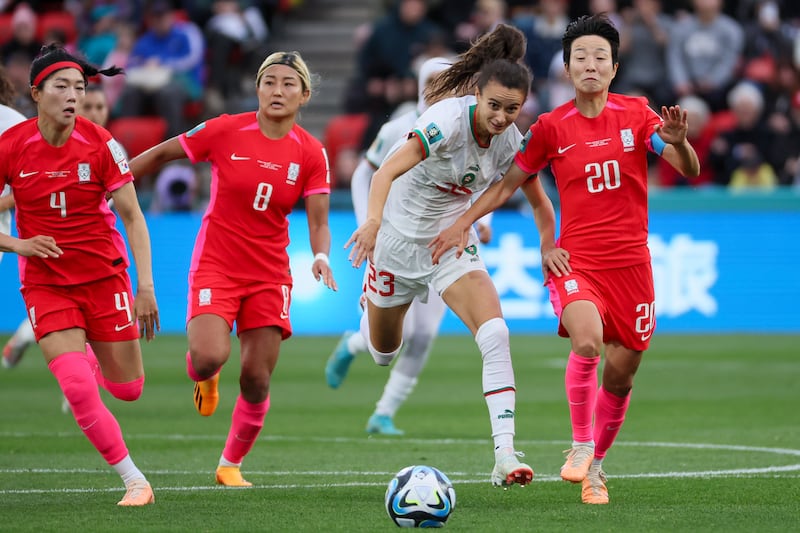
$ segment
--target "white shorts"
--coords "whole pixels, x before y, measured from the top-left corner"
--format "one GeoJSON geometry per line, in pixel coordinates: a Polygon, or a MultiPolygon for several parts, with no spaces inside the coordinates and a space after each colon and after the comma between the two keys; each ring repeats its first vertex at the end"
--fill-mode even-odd
{"type": "Polygon", "coordinates": [[[427,302],[429,286],[440,295],[453,283],[469,272],[478,270],[486,272],[486,268],[478,253],[478,239],[474,229],[470,231],[469,242],[462,255],[456,260],[454,248],[450,250],[442,256],[438,265],[433,265],[431,259],[431,251],[426,244],[411,242],[381,229],[378,235],[373,255],[375,263],[369,262],[365,276],[365,295],[377,307],[386,308],[398,306],[410,302],[416,297],[423,303],[427,302]]]}

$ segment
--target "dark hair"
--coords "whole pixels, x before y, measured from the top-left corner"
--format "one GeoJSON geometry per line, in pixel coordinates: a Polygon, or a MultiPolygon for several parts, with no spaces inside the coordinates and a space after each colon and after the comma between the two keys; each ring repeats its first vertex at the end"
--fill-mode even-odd
{"type": "Polygon", "coordinates": [[[12,106],[17,93],[12,83],[7,76],[7,72],[4,66],[0,63],[0,104],[7,106],[12,106]]]}
{"type": "Polygon", "coordinates": [[[594,35],[603,38],[609,42],[611,46],[612,61],[614,64],[618,63],[620,39],[618,31],[613,24],[608,18],[604,12],[600,14],[583,16],[571,22],[567,27],[563,35],[562,40],[563,58],[564,64],[568,65],[570,61],[572,44],[577,38],[590,35],[594,35]]]}
{"type": "MultiPolygon", "coordinates": [[[[101,74],[107,76],[114,76],[125,72],[122,68],[114,66],[104,69],[98,67],[89,63],[83,59],[75,56],[66,51],[61,44],[52,43],[42,47],[38,55],[32,62],[30,72],[30,83],[33,87],[38,76],[46,69],[52,65],[63,62],[69,62],[77,64],[82,72],[84,81],[91,77],[101,74]]],[[[49,73],[36,85],[40,86],[50,77],[51,73],[49,73]]]]}
{"type": "Polygon", "coordinates": [[[508,63],[517,63],[525,56],[526,48],[526,39],[520,30],[506,24],[498,24],[494,30],[478,39],[467,51],[459,55],[457,61],[449,68],[431,80],[429,87],[425,92],[425,99],[431,103],[447,97],[468,94],[476,86],[476,74],[480,73],[489,63],[495,60],[504,60],[508,63]]]}
{"type": "Polygon", "coordinates": [[[512,89],[518,89],[527,95],[531,85],[532,79],[532,75],[530,69],[524,64],[503,59],[498,59],[492,61],[481,70],[475,83],[476,87],[482,91],[490,81],[495,81],[504,87],[512,89]]]}

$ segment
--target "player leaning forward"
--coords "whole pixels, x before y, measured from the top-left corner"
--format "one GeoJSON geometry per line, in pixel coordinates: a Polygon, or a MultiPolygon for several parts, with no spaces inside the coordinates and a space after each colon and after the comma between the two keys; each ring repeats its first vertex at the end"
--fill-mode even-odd
{"type": "Polygon", "coordinates": [[[104,459],[119,473],[128,490],[118,505],[137,506],[153,503],[154,497],[149,483],[130,458],[118,422],[104,404],[98,390],[98,384],[115,397],[127,401],[137,400],[143,391],[144,375],[139,337],[153,338],[158,327],[158,311],[154,291],[149,236],[123,150],[105,129],[77,115],[84,101],[87,78],[97,74],[114,75],[122,71],[116,67],[100,71],[55,45],[49,45],[33,60],[30,73],[31,93],[39,115],[8,129],[0,138],[0,180],[11,186],[16,203],[16,221],[19,239],[0,234],[0,249],[19,254],[21,290],[36,339],[47,363],[69,403],[77,424],[104,459]],[[109,191],[125,228],[136,264],[138,287],[135,300],[127,270],[129,262],[125,242],[115,227],[115,217],[105,198],[109,191]]]}
{"type": "Polygon", "coordinates": [[[605,16],[584,17],[571,22],[562,39],[565,71],[574,86],[577,98],[539,117],[531,127],[513,165],[501,183],[487,190],[471,209],[432,242],[434,260],[464,249],[465,235],[470,224],[486,212],[502,204],[517,187],[535,180],[527,178],[549,163],[555,176],[561,203],[561,227],[558,246],[551,239],[550,229],[538,224],[542,246],[542,262],[554,309],[559,318],[559,335],[571,338],[571,351],[566,365],[565,385],[571,418],[573,443],[561,472],[562,479],[582,484],[582,502],[590,504],[606,504],[609,500],[602,464],[624,421],[636,372],[655,328],[653,277],[648,247],[647,164],[648,151],[658,154],[684,175],[696,176],[700,171],[696,153],[687,140],[687,113],[678,106],[662,107],[660,116],[649,107],[645,98],[608,93],[618,67],[619,34],[605,16]],[[603,347],[606,358],[599,389],[597,371],[603,347]]]}
{"type": "MultiPolygon", "coordinates": [[[[427,245],[436,235],[466,211],[475,195],[490,186],[510,165],[523,137],[514,124],[527,95],[530,83],[530,71],[518,62],[525,52],[525,39],[519,31],[507,25],[501,25],[478,41],[451,66],[436,78],[430,89],[431,101],[440,100],[420,116],[407,140],[401,141],[373,176],[366,220],[354,233],[346,245],[355,244],[350,257],[356,267],[368,258],[367,309],[360,326],[375,362],[387,366],[402,349],[403,317],[416,296],[424,300],[431,285],[474,335],[483,360],[483,393],[488,407],[495,450],[495,466],[491,477],[494,485],[528,484],[534,474],[531,468],[518,460],[514,447],[515,421],[515,382],[509,344],[509,330],[503,318],[497,293],[478,251],[478,236],[470,229],[468,253],[458,257],[452,251],[434,265],[427,245]],[[446,98],[456,93],[467,96],[446,98]]],[[[555,229],[554,208],[537,180],[526,189],[540,224],[555,229]]]]}

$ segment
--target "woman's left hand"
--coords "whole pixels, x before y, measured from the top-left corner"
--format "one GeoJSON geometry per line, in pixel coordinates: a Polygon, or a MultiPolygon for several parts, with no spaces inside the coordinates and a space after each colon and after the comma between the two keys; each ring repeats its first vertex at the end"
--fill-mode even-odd
{"type": "Polygon", "coordinates": [[[317,254],[312,265],[312,273],[317,281],[322,280],[325,285],[330,289],[337,291],[338,287],[333,275],[327,256],[322,257],[323,254],[317,254]]]}
{"type": "Polygon", "coordinates": [[[682,144],[686,139],[688,128],[688,112],[676,105],[668,107],[663,105],[661,109],[663,124],[656,128],[660,136],[665,143],[676,145],[682,144]]]}

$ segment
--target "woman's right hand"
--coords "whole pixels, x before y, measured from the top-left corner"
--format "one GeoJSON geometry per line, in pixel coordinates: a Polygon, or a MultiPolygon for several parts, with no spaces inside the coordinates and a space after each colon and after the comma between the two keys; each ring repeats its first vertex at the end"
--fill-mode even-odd
{"type": "Polygon", "coordinates": [[[542,269],[545,282],[548,280],[548,272],[552,272],[557,277],[561,277],[570,273],[572,269],[569,263],[570,254],[566,249],[557,247],[546,249],[542,248],[542,269]]]}
{"type": "Polygon", "coordinates": [[[352,245],[354,245],[348,257],[354,268],[359,268],[367,258],[371,261],[377,238],[377,234],[380,225],[376,220],[368,219],[365,223],[360,226],[351,236],[344,246],[345,250],[352,245]]]}

